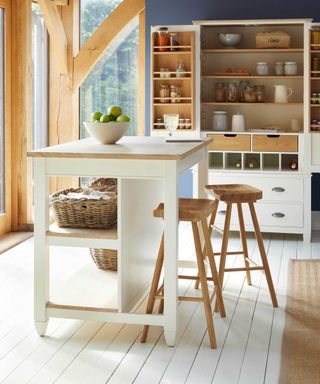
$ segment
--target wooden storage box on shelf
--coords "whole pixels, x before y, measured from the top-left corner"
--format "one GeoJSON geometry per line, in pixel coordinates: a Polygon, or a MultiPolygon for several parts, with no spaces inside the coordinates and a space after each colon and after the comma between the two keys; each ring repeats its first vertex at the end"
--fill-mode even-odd
{"type": "Polygon", "coordinates": [[[270,152],[298,152],[298,135],[253,135],[252,149],[253,151],[270,152]]]}
{"type": "Polygon", "coordinates": [[[280,32],[275,32],[257,33],[256,38],[256,48],[260,49],[283,48],[290,48],[291,41],[291,37],[288,33],[279,31],[280,32]]]}
{"type": "Polygon", "coordinates": [[[209,150],[230,151],[250,151],[251,147],[250,142],[250,135],[242,134],[240,135],[228,133],[230,134],[209,134],[208,137],[213,138],[213,142],[208,146],[209,150]]]}

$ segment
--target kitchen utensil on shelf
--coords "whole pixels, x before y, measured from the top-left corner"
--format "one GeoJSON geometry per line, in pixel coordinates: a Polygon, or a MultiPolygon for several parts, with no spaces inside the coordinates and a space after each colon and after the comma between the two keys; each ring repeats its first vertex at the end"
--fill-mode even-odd
{"type": "Polygon", "coordinates": [[[218,36],[218,38],[221,44],[225,46],[227,48],[236,48],[240,43],[242,38],[242,34],[232,33],[219,33],[218,36]]]}
{"type": "Polygon", "coordinates": [[[228,116],[227,111],[214,111],[213,114],[212,127],[214,131],[227,131],[228,129],[228,116]]]}
{"type": "Polygon", "coordinates": [[[287,87],[284,85],[275,85],[274,102],[277,103],[288,103],[288,100],[291,96],[293,92],[292,88],[287,87]]]}
{"type": "Polygon", "coordinates": [[[225,87],[226,89],[225,83],[216,83],[215,86],[215,101],[218,102],[224,102],[225,100],[225,87]]]}
{"type": "Polygon", "coordinates": [[[164,114],[163,116],[164,124],[165,128],[169,131],[169,136],[173,136],[173,134],[178,127],[179,123],[179,114],[164,114]]]}
{"type": "Polygon", "coordinates": [[[245,121],[244,116],[238,113],[238,114],[232,116],[232,131],[235,132],[244,132],[245,130],[245,121]]]}
{"type": "Polygon", "coordinates": [[[259,103],[263,103],[265,100],[265,86],[263,85],[257,85],[253,88],[255,88],[256,102],[259,103]]]}

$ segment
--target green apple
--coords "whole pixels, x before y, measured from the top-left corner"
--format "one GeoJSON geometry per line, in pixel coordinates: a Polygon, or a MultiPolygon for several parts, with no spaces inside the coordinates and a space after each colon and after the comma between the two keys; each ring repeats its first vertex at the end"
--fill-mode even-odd
{"type": "Polygon", "coordinates": [[[109,123],[111,121],[110,116],[105,114],[106,115],[102,115],[100,118],[100,122],[103,123],[109,123]]]}
{"type": "Polygon", "coordinates": [[[108,115],[112,115],[115,119],[122,114],[122,111],[120,106],[109,106],[108,111],[108,115]]]}
{"type": "Polygon", "coordinates": [[[127,116],[125,115],[121,115],[117,117],[116,121],[119,122],[129,122],[130,120],[131,119],[127,116]]]}
{"type": "Polygon", "coordinates": [[[110,119],[110,121],[115,121],[116,119],[112,114],[108,114],[108,115],[110,119]]]}
{"type": "Polygon", "coordinates": [[[102,115],[102,113],[98,111],[96,111],[92,113],[91,116],[91,121],[97,121],[97,120],[99,121],[102,115]]]}

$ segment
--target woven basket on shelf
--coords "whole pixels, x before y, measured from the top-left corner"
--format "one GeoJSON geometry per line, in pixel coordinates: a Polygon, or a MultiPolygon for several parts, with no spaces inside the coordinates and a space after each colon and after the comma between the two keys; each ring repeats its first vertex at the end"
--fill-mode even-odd
{"type": "Polygon", "coordinates": [[[90,183],[89,187],[96,189],[94,190],[104,191],[104,192],[108,191],[117,193],[117,179],[115,178],[97,178],[97,179],[90,183]]]}
{"type": "MultiPolygon", "coordinates": [[[[85,199],[67,198],[63,200],[52,200],[60,195],[66,195],[70,192],[79,193],[83,191],[83,188],[71,188],[59,191],[52,195],[50,199],[50,207],[53,211],[56,222],[59,227],[78,228],[105,229],[110,227],[117,222],[117,194],[108,190],[106,191],[111,198],[107,200],[102,199],[100,200],[91,200],[85,199]]],[[[98,190],[103,191],[103,187],[98,190]]]]}
{"type": "Polygon", "coordinates": [[[90,254],[93,260],[99,269],[106,270],[117,271],[117,251],[115,250],[103,249],[98,249],[90,248],[90,254]]]}

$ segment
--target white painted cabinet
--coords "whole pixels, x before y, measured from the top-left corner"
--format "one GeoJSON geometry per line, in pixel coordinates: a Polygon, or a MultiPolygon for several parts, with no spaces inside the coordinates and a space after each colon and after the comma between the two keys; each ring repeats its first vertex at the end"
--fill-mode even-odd
{"type": "MultiPolygon", "coordinates": [[[[180,129],[177,135],[213,136],[213,143],[209,148],[208,159],[209,183],[247,183],[261,188],[265,197],[258,204],[257,211],[263,231],[303,234],[306,241],[310,240],[311,228],[311,171],[316,166],[320,167],[320,135],[310,132],[310,29],[313,21],[308,19],[283,20],[195,21],[193,27],[200,27],[200,48],[195,39],[193,75],[195,82],[193,97],[194,110],[193,129],[191,133],[180,129]],[[290,37],[290,46],[256,48],[256,33],[278,31],[287,32],[290,37]],[[227,93],[231,83],[241,84],[245,86],[250,85],[257,90],[262,85],[264,89],[264,102],[249,102],[238,93],[232,101],[227,93]],[[225,48],[219,40],[218,33],[240,33],[243,38],[237,47],[225,48]],[[215,111],[226,111],[228,130],[223,132],[213,130],[213,115],[215,111]],[[295,62],[298,68],[297,73],[290,75],[284,73],[280,75],[275,72],[275,65],[279,62],[295,62]],[[244,116],[246,132],[231,132],[232,118],[236,113],[244,116]],[[275,102],[275,85],[281,85],[292,94],[286,103],[275,102]],[[258,62],[268,63],[269,72],[261,77],[257,72],[256,67],[258,62]],[[215,90],[219,82],[225,90],[224,99],[218,99],[215,90]],[[277,126],[278,131],[260,131],[267,126],[277,126]],[[299,128],[293,132],[292,127],[299,128]]],[[[217,219],[220,225],[223,225],[223,212],[217,219]]],[[[250,230],[251,224],[247,217],[246,224],[250,230]]],[[[169,26],[170,31],[175,31],[176,26],[169,26]]],[[[156,31],[158,27],[153,27],[152,34],[156,31]]],[[[171,57],[172,53],[168,50],[167,55],[171,57]]],[[[188,30],[188,26],[179,27],[188,30]]],[[[151,95],[154,96],[152,84],[151,95]]],[[[160,134],[167,134],[164,130],[160,134]]]]}

